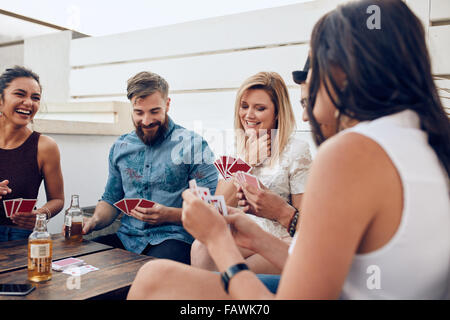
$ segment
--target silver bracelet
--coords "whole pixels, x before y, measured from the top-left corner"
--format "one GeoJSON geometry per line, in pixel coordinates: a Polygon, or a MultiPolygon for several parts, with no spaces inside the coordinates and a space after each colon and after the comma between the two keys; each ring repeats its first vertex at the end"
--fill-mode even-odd
{"type": "Polygon", "coordinates": [[[50,210],[46,207],[45,206],[40,208],[43,209],[46,211],[47,219],[48,220],[52,217],[51,214],[50,210]]]}

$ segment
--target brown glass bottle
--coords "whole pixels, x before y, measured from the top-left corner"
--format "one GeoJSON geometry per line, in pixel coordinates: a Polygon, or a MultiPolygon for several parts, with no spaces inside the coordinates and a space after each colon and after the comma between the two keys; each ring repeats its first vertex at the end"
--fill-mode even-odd
{"type": "Polygon", "coordinates": [[[65,211],[65,226],[64,231],[66,240],[74,242],[81,242],[83,238],[82,236],[83,222],[83,213],[79,205],[79,195],[72,195],[70,207],[65,211]]]}

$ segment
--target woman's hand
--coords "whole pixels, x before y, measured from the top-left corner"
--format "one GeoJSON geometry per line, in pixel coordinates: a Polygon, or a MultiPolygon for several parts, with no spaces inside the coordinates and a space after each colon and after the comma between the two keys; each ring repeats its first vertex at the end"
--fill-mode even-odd
{"type": "Polygon", "coordinates": [[[8,186],[9,182],[8,180],[4,180],[0,182],[0,198],[1,200],[3,196],[7,195],[7,194],[12,192],[12,191],[8,186]]]}
{"type": "Polygon", "coordinates": [[[255,222],[242,211],[236,208],[228,207],[228,216],[225,217],[225,220],[230,224],[230,228],[235,241],[237,246],[249,249],[255,251],[255,244],[259,238],[264,232],[255,222]]]}
{"type": "Polygon", "coordinates": [[[292,215],[293,208],[280,196],[265,187],[260,183],[262,190],[246,183],[239,188],[237,194],[238,200],[238,205],[242,207],[244,212],[276,221],[285,220],[284,214],[292,215]]]}
{"type": "Polygon", "coordinates": [[[227,224],[223,216],[211,205],[209,205],[200,199],[189,190],[185,190],[182,195],[183,199],[182,218],[182,222],[185,229],[195,238],[206,245],[217,237],[226,232],[228,232],[227,224]]]}
{"type": "Polygon", "coordinates": [[[36,219],[36,215],[39,213],[44,213],[38,210],[34,210],[31,212],[17,212],[11,216],[12,222],[14,223],[20,228],[29,230],[33,230],[35,226],[36,219]]]}
{"type": "Polygon", "coordinates": [[[250,131],[249,137],[246,141],[245,146],[245,161],[249,164],[253,166],[260,164],[265,160],[271,156],[271,137],[269,133],[267,133],[259,137],[256,132],[250,131]]]}

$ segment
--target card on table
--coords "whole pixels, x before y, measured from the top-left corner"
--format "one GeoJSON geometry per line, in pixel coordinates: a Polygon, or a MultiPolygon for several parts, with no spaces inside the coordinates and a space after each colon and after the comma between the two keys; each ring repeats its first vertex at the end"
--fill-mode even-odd
{"type": "Polygon", "coordinates": [[[93,271],[99,270],[100,269],[91,265],[82,265],[80,266],[73,266],[69,268],[64,270],[63,273],[73,276],[80,276],[93,271]]]}
{"type": "Polygon", "coordinates": [[[72,258],[68,258],[52,262],[52,269],[56,271],[60,271],[76,266],[80,266],[84,264],[84,262],[83,260],[71,257],[72,258]]]}

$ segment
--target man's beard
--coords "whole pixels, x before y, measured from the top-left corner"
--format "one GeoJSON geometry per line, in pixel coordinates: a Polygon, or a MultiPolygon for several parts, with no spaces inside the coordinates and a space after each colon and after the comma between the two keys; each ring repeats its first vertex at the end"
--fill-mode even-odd
{"type": "Polygon", "coordinates": [[[168,128],[168,119],[167,114],[164,123],[161,123],[161,121],[156,121],[150,125],[148,126],[143,126],[142,124],[138,125],[135,124],[136,132],[137,136],[140,138],[143,143],[150,146],[162,136],[164,135],[168,128]],[[143,128],[153,128],[157,126],[158,127],[156,131],[148,132],[147,133],[143,131],[143,128]]]}

